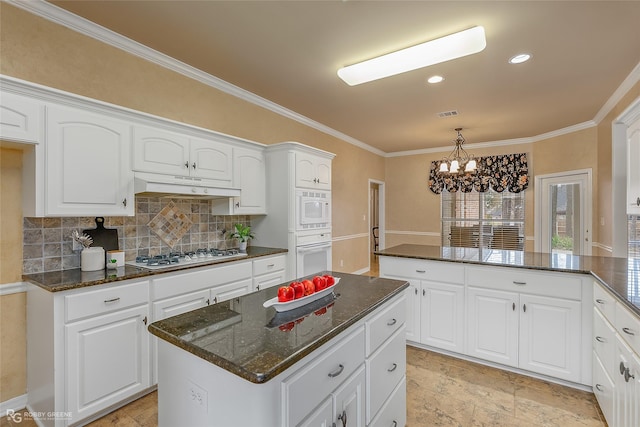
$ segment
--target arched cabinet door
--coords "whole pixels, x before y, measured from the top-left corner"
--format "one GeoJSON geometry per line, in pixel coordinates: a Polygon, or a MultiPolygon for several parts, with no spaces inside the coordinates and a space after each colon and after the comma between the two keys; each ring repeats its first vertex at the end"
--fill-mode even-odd
{"type": "Polygon", "coordinates": [[[52,106],[47,109],[46,155],[45,166],[46,171],[45,216],[113,216],[134,215],[133,173],[130,166],[130,123],[78,109],[58,106],[52,106]]]}

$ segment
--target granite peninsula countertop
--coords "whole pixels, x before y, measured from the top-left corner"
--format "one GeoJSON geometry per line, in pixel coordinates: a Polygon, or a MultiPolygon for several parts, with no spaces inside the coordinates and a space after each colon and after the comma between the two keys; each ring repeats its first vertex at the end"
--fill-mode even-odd
{"type": "Polygon", "coordinates": [[[404,281],[334,272],[325,273],[341,278],[333,293],[300,308],[278,314],[273,307],[264,308],[262,303],[277,296],[278,285],[273,287],[152,323],[147,329],[154,335],[168,342],[253,383],[267,382],[372,312],[408,287],[408,282],[404,281]]]}
{"type": "Polygon", "coordinates": [[[568,254],[556,254],[489,249],[431,246],[425,245],[403,244],[376,252],[377,255],[418,259],[522,268],[538,270],[587,274],[591,274],[632,311],[640,317],[640,259],[591,256],[579,256],[568,254]]]}
{"type": "Polygon", "coordinates": [[[115,282],[119,281],[145,277],[193,268],[200,268],[214,265],[218,266],[227,263],[241,261],[288,252],[288,249],[251,246],[247,246],[247,257],[226,259],[221,261],[213,261],[209,263],[199,263],[195,265],[184,264],[160,270],[151,271],[128,265],[112,270],[103,270],[84,272],[79,268],[75,269],[23,275],[23,280],[38,286],[50,292],[56,292],[115,282]]]}

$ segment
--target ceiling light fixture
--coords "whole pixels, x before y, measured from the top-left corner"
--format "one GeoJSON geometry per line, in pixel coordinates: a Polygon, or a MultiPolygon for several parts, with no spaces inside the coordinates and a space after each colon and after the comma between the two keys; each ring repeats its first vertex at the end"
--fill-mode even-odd
{"type": "Polygon", "coordinates": [[[455,143],[455,147],[451,153],[441,161],[438,173],[443,174],[450,174],[467,173],[474,174],[477,170],[477,163],[474,157],[469,155],[462,147],[465,141],[465,139],[461,133],[462,128],[456,128],[457,136],[453,142],[455,143]]]}
{"type": "Polygon", "coordinates": [[[531,54],[523,53],[514,56],[510,58],[508,62],[511,64],[517,64],[522,63],[527,61],[531,58],[531,54]]]}
{"type": "Polygon", "coordinates": [[[444,77],[438,75],[434,75],[427,80],[428,83],[433,84],[439,83],[443,81],[444,79],[444,77]]]}
{"type": "Polygon", "coordinates": [[[355,64],[341,68],[337,71],[338,76],[350,86],[356,85],[417,69],[473,54],[482,51],[486,46],[485,32],[483,26],[478,26],[440,38],[355,64]]]}

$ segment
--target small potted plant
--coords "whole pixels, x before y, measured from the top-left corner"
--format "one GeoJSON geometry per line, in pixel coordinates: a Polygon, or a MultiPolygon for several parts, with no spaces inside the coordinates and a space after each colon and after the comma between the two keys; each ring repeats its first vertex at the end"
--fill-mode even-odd
{"type": "Polygon", "coordinates": [[[253,234],[250,226],[245,226],[239,223],[234,225],[235,230],[231,233],[230,238],[235,238],[239,239],[239,248],[240,252],[246,252],[247,244],[250,239],[254,238],[253,234]]]}

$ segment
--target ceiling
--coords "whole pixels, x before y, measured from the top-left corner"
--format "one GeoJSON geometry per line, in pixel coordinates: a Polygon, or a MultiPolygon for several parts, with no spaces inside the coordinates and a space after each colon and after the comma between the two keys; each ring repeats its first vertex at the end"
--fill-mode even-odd
{"type": "Polygon", "coordinates": [[[311,119],[387,153],[448,146],[455,137],[454,127],[462,127],[467,143],[490,142],[532,137],[590,121],[640,62],[640,1],[629,1],[319,1],[50,1],[58,6],[311,119]],[[480,53],[369,83],[351,87],[337,77],[336,71],[341,67],[478,25],[484,26],[488,46],[480,53]],[[510,66],[507,59],[520,52],[530,52],[534,57],[526,63],[510,66]],[[428,85],[425,79],[436,74],[446,77],[443,83],[428,85]],[[456,110],[459,115],[440,119],[437,113],[456,110]]]}

